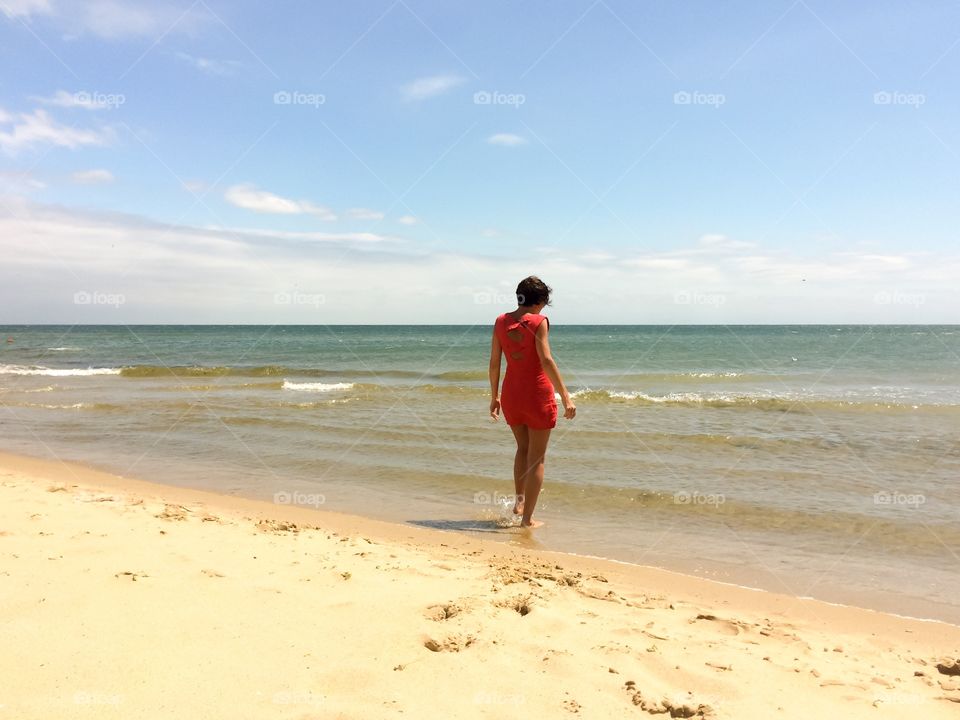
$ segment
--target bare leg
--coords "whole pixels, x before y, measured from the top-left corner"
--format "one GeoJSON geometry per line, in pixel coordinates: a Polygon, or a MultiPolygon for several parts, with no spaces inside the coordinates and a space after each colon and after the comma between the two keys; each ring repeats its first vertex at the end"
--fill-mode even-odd
{"type": "Polygon", "coordinates": [[[551,431],[550,429],[528,429],[529,440],[527,454],[527,466],[524,481],[524,506],[521,525],[525,527],[536,527],[542,525],[542,523],[531,519],[543,484],[545,455],[551,431]]]}
{"type": "Polygon", "coordinates": [[[515,457],[514,466],[515,501],[513,512],[516,516],[522,514],[524,505],[523,501],[524,491],[524,476],[527,466],[527,452],[529,440],[528,429],[526,425],[516,425],[511,427],[517,442],[517,449],[515,457]]]}

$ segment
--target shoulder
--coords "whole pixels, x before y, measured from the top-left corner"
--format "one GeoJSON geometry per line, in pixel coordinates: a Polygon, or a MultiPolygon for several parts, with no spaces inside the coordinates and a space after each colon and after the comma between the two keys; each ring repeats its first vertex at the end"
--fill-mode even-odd
{"type": "Polygon", "coordinates": [[[532,319],[531,324],[538,333],[542,327],[545,331],[549,329],[549,318],[543,315],[528,316],[532,319]]]}

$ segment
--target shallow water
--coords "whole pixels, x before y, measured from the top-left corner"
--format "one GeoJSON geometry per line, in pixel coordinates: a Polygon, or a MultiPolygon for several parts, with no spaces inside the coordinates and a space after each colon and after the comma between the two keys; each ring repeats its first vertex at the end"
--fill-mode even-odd
{"type": "MultiPolygon", "coordinates": [[[[960,328],[950,326],[587,327],[552,325],[551,344],[579,410],[575,422],[560,421],[552,437],[539,516],[548,523],[534,539],[538,546],[672,568],[742,584],[960,622],[960,503],[956,492],[960,466],[960,328]]],[[[488,420],[486,367],[490,328],[457,326],[219,327],[7,327],[0,332],[14,341],[0,346],[0,442],[5,450],[84,461],[122,474],[291,502],[520,541],[516,529],[499,526],[504,498],[512,490],[512,435],[488,420]]]]}

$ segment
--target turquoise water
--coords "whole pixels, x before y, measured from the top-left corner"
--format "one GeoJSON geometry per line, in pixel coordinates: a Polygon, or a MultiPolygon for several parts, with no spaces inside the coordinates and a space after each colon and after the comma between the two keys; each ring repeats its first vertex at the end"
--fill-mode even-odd
{"type": "MultiPolygon", "coordinates": [[[[960,499],[960,326],[566,326],[554,323],[550,343],[579,410],[575,422],[560,421],[552,437],[539,516],[548,523],[535,537],[542,547],[657,565],[768,589],[960,622],[960,499]]],[[[491,326],[176,327],[172,326],[0,326],[0,380],[0,444],[5,450],[82,461],[122,474],[462,531],[519,543],[518,530],[499,526],[504,512],[500,496],[512,492],[512,437],[507,426],[488,421],[486,373],[491,326]]]]}

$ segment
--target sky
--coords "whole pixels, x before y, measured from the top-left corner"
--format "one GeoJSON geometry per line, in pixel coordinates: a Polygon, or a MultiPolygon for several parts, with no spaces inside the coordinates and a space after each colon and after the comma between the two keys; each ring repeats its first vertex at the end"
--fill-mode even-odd
{"type": "Polygon", "coordinates": [[[765,2],[644,2],[616,0],[277,2],[206,0],[0,0],[0,323],[212,323],[383,324],[486,323],[515,305],[514,288],[526,275],[537,274],[555,290],[550,314],[555,323],[956,323],[960,317],[958,217],[960,190],[960,6],[955,2],[772,0],[765,2]]]}

